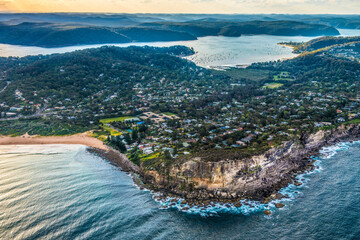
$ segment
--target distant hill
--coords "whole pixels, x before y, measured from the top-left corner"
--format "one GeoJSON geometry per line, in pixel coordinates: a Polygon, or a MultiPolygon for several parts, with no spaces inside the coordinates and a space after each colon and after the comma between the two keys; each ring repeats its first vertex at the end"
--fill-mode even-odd
{"type": "Polygon", "coordinates": [[[187,32],[197,37],[210,36],[216,36],[220,35],[237,37],[246,34],[264,34],[273,35],[296,36],[316,36],[327,35],[332,36],[341,34],[335,28],[324,25],[316,24],[310,24],[293,21],[261,21],[239,22],[230,22],[218,21],[214,19],[204,19],[195,21],[181,23],[177,22],[144,23],[142,26],[153,27],[153,28],[187,32]]]}
{"type": "Polygon", "coordinates": [[[360,29],[360,15],[348,15],[314,14],[310,15],[306,14],[238,14],[118,14],[88,13],[0,13],[0,21],[9,23],[10,24],[19,24],[25,22],[44,22],[66,24],[99,26],[108,27],[132,27],[137,26],[142,23],[165,22],[189,22],[193,21],[202,22],[239,22],[262,21],[295,21],[313,24],[320,24],[330,26],[337,28],[360,29]]]}
{"type": "Polygon", "coordinates": [[[150,16],[138,16],[134,14],[118,14],[84,13],[0,13],[0,21],[6,22],[10,24],[19,24],[25,22],[43,22],[64,24],[87,25],[109,27],[117,27],[134,26],[140,23],[146,22],[163,21],[163,19],[150,16]]]}
{"type": "Polygon", "coordinates": [[[308,18],[304,18],[303,21],[309,23],[324,24],[332,26],[337,28],[344,29],[360,29],[360,16],[353,16],[349,15],[351,16],[334,16],[320,17],[308,18]]]}
{"type": "Polygon", "coordinates": [[[17,25],[10,25],[4,24],[0,25],[0,42],[7,44],[22,45],[48,47],[52,47],[76,45],[113,43],[122,43],[152,41],[169,41],[192,40],[197,38],[187,33],[170,30],[164,30],[148,28],[114,28],[90,26],[66,25],[43,23],[22,23],[17,25]]]}
{"type": "MultiPolygon", "coordinates": [[[[0,43],[19,45],[37,46],[46,47],[54,47],[76,45],[115,43],[144,42],[167,41],[180,41],[195,40],[199,37],[210,36],[221,36],[238,37],[244,34],[262,34],[292,36],[321,36],[325,35],[330,36],[339,35],[339,33],[335,28],[318,24],[309,24],[291,21],[262,21],[240,22],[230,22],[218,21],[212,18],[198,21],[184,22],[166,22],[142,23],[137,26],[116,28],[110,27],[91,26],[68,24],[39,23],[27,22],[15,25],[0,23],[0,43]]],[[[93,15],[91,18],[96,19],[93,15]]],[[[119,19],[124,19],[120,16],[119,19]]]]}

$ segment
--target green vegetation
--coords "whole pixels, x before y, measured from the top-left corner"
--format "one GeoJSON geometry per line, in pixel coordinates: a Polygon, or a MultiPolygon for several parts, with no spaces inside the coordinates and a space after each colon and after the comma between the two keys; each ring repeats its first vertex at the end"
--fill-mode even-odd
{"type": "Polygon", "coordinates": [[[94,44],[117,43],[127,43],[135,41],[139,42],[168,41],[195,40],[197,38],[190,34],[183,32],[139,27],[119,28],[102,27],[75,25],[70,25],[43,23],[32,23],[26,22],[16,25],[12,25],[0,24],[0,42],[9,44],[24,45],[47,47],[52,47],[67,46],[83,44],[94,44]]]}
{"type": "Polygon", "coordinates": [[[339,35],[339,33],[335,28],[324,25],[303,23],[292,21],[266,21],[232,22],[225,21],[217,22],[179,22],[181,23],[165,22],[146,23],[124,27],[108,27],[78,24],[50,23],[54,20],[43,23],[25,22],[18,24],[0,24],[0,42],[8,44],[50,47],[86,44],[122,43],[137,42],[176,41],[196,40],[199,36],[230,36],[237,37],[243,34],[258,34],[281,35],[306,36],[335,35],[339,35]]]}
{"type": "Polygon", "coordinates": [[[270,77],[269,76],[273,74],[271,71],[265,70],[252,69],[244,68],[231,68],[225,71],[214,71],[214,74],[222,75],[226,75],[232,78],[233,79],[241,80],[245,79],[253,81],[261,81],[266,79],[270,77]]]}
{"type": "Polygon", "coordinates": [[[223,36],[238,37],[244,34],[262,34],[275,35],[298,36],[317,36],[326,35],[330,36],[339,35],[339,33],[335,28],[324,25],[316,24],[311,24],[293,21],[256,21],[240,22],[218,21],[190,21],[186,22],[167,22],[145,23],[140,26],[149,27],[157,29],[177,31],[184,31],[197,37],[212,36],[223,36]]]}
{"type": "Polygon", "coordinates": [[[3,135],[19,136],[23,135],[27,133],[31,135],[51,136],[54,135],[60,136],[65,135],[72,135],[78,133],[85,132],[97,128],[97,126],[88,123],[77,121],[67,121],[52,119],[45,120],[41,119],[32,119],[30,120],[22,120],[4,121],[0,121],[0,134],[3,135]]]}
{"type": "Polygon", "coordinates": [[[344,122],[344,125],[355,124],[359,124],[360,123],[360,119],[354,119],[349,121],[348,120],[345,124],[344,122]]]}
{"type": "Polygon", "coordinates": [[[360,42],[360,36],[352,37],[339,37],[325,36],[327,37],[322,37],[311,40],[305,43],[288,42],[282,43],[280,44],[282,44],[293,47],[295,53],[309,52],[318,50],[338,45],[351,43],[356,42],[360,42]]]}
{"type": "Polygon", "coordinates": [[[289,72],[282,72],[278,75],[275,75],[274,78],[275,81],[294,81],[294,80],[291,76],[289,72]]]}
{"type": "Polygon", "coordinates": [[[109,136],[109,132],[101,129],[102,130],[93,130],[91,136],[105,142],[107,139],[108,134],[109,136]]]}
{"type": "Polygon", "coordinates": [[[123,122],[124,120],[133,118],[135,118],[130,116],[126,116],[124,117],[119,117],[111,118],[101,119],[100,122],[105,124],[108,123],[119,121],[123,122]]]}
{"type": "Polygon", "coordinates": [[[263,88],[266,89],[274,89],[282,87],[284,84],[278,83],[268,83],[264,85],[263,88]]]}
{"type": "Polygon", "coordinates": [[[166,112],[162,113],[168,116],[176,116],[176,114],[168,112],[166,112]]]}
{"type": "Polygon", "coordinates": [[[113,128],[106,125],[103,125],[102,127],[107,133],[108,131],[108,134],[115,136],[122,135],[122,133],[118,131],[113,128]]]}
{"type": "MultiPolygon", "coordinates": [[[[0,67],[1,78],[11,83],[0,95],[0,110],[3,120],[0,124],[0,134],[22,134],[29,131],[30,134],[54,135],[80,132],[93,129],[93,135],[127,155],[134,163],[166,173],[167,166],[198,156],[206,161],[217,161],[225,159],[245,160],[254,155],[260,154],[287,141],[296,141],[307,135],[322,129],[331,129],[345,123],[356,123],[360,116],[360,87],[357,83],[360,76],[359,62],[355,60],[358,53],[356,43],[352,46],[345,44],[338,47],[318,52],[309,52],[291,60],[251,64],[247,69],[230,69],[226,71],[218,71],[201,68],[191,62],[174,56],[173,50],[181,49],[138,47],[125,48],[107,47],[57,55],[20,58],[3,58],[3,63],[0,67]],[[11,121],[8,116],[15,116],[19,118],[35,116],[44,118],[40,119],[11,121]],[[139,116],[135,121],[124,121],[131,116],[139,116]]],[[[258,169],[250,169],[243,174],[255,174],[258,169]]]]}

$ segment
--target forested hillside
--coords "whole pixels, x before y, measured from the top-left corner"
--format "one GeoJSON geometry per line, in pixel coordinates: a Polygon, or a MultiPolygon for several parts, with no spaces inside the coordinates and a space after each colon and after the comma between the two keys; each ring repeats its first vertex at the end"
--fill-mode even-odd
{"type": "Polygon", "coordinates": [[[175,41],[180,41],[195,40],[199,37],[208,36],[222,36],[237,37],[243,34],[259,34],[295,36],[306,36],[339,35],[339,33],[335,28],[324,25],[312,24],[290,21],[262,21],[240,22],[230,22],[216,21],[208,20],[210,21],[174,22],[165,22],[145,23],[134,26],[122,27],[88,26],[66,23],[38,23],[24,22],[16,25],[12,25],[7,23],[0,23],[0,43],[19,45],[50,47],[91,44],[123,43],[136,42],[175,41]]]}
{"type": "Polygon", "coordinates": [[[23,98],[36,103],[42,103],[46,98],[49,103],[55,103],[65,100],[77,104],[91,96],[99,97],[108,93],[131,97],[133,96],[133,86],[137,83],[145,83],[156,79],[158,80],[166,76],[173,76],[173,79],[180,79],[184,80],[192,77],[188,73],[197,69],[196,65],[190,62],[181,59],[175,56],[186,56],[195,53],[191,49],[180,46],[168,47],[170,48],[136,47],[121,48],[111,47],[105,47],[80,51],[64,54],[58,54],[47,56],[41,56],[21,58],[2,58],[3,65],[0,69],[6,70],[6,74],[3,72],[3,82],[9,81],[10,83],[1,95],[1,101],[5,101],[6,104],[11,105],[22,100],[13,93],[20,90],[23,98]]]}

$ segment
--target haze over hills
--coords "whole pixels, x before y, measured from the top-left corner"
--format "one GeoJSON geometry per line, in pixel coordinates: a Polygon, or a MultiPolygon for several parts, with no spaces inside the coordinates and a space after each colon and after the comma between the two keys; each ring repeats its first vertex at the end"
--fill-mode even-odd
{"type": "Polygon", "coordinates": [[[91,26],[69,25],[42,23],[23,23],[16,25],[0,25],[0,42],[10,44],[48,47],[63,46],[86,44],[117,43],[122,43],[144,41],[165,41],[188,40],[193,40],[197,39],[193,36],[184,32],[177,32],[169,30],[163,30],[140,28],[115,28],[91,26]]]}
{"type": "Polygon", "coordinates": [[[360,29],[360,15],[325,15],[321,14],[317,15],[301,14],[216,14],[111,14],[89,13],[0,13],[0,21],[10,24],[17,24],[25,22],[38,22],[61,23],[65,23],[102,26],[115,27],[134,26],[146,22],[177,22],[200,21],[218,21],[237,22],[260,21],[299,21],[307,23],[322,24],[339,28],[360,29]]]}
{"type": "Polygon", "coordinates": [[[4,23],[0,24],[0,43],[34,46],[50,47],[91,44],[119,43],[142,42],[169,41],[180,41],[195,40],[199,37],[212,36],[219,36],[238,37],[244,34],[260,34],[275,35],[298,36],[306,36],[339,35],[339,32],[335,28],[324,25],[303,23],[294,21],[264,21],[236,22],[205,20],[182,23],[180,22],[159,22],[143,23],[136,26],[128,27],[106,27],[87,25],[56,23],[34,23],[26,22],[15,25],[4,23]]]}
{"type": "Polygon", "coordinates": [[[240,22],[217,21],[207,19],[202,21],[195,21],[183,23],[170,22],[156,23],[145,23],[141,26],[152,27],[158,29],[180,31],[184,31],[199,37],[212,35],[215,36],[226,36],[237,37],[243,34],[263,34],[272,35],[295,36],[308,36],[331,35],[339,35],[339,32],[335,28],[316,24],[309,24],[293,21],[262,21],[240,22]]]}
{"type": "Polygon", "coordinates": [[[87,13],[0,13],[0,21],[5,21],[11,24],[18,24],[24,22],[39,22],[62,23],[67,23],[113,27],[130,26],[134,26],[146,22],[178,22],[199,21],[203,21],[207,19],[211,19],[217,21],[239,22],[258,21],[278,21],[282,20],[299,21],[309,23],[325,24],[333,27],[359,29],[360,27],[360,15],[325,15],[321,14],[317,15],[301,14],[221,14],[145,14],[113,14],[87,13]]]}
{"type": "Polygon", "coordinates": [[[144,14],[113,14],[91,13],[0,13],[0,43],[34,46],[51,47],[92,44],[117,43],[195,40],[199,37],[210,36],[222,36],[237,37],[248,34],[261,34],[287,36],[335,36],[340,34],[335,28],[360,29],[360,15],[315,15],[299,14],[295,15],[287,14],[144,14]]]}

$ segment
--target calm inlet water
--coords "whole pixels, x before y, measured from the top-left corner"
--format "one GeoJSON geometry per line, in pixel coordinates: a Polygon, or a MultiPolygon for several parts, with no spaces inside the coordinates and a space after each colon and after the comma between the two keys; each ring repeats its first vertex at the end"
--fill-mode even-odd
{"type": "MultiPolygon", "coordinates": [[[[144,46],[167,47],[175,45],[182,45],[194,48],[197,53],[189,58],[189,59],[195,62],[197,65],[205,67],[217,66],[246,65],[254,62],[267,61],[293,57],[297,55],[292,53],[292,49],[287,47],[277,45],[277,43],[284,41],[307,41],[313,38],[295,37],[285,37],[261,35],[255,36],[229,37],[203,37],[193,41],[162,42],[146,43],[109,44],[120,47],[137,46],[144,46]]],[[[31,47],[0,44],[0,56],[17,56],[21,57],[29,55],[47,54],[71,52],[72,51],[103,46],[107,44],[99,45],[89,45],[75,46],[56,48],[49,48],[31,47]]]]}
{"type": "MultiPolygon", "coordinates": [[[[188,58],[193,61],[198,65],[204,67],[224,66],[247,65],[256,62],[270,61],[295,57],[296,55],[292,53],[292,49],[287,47],[276,45],[280,42],[285,42],[289,41],[300,42],[312,40],[314,37],[269,36],[271,35],[246,35],[239,37],[203,37],[193,41],[162,42],[146,43],[109,44],[121,47],[136,46],[144,46],[146,45],[158,47],[166,47],[176,45],[183,45],[194,48],[196,54],[188,58]]],[[[99,45],[91,45],[75,46],[56,48],[47,48],[18,46],[14,45],[0,44],[0,56],[8,57],[9,56],[17,56],[21,57],[29,55],[47,54],[71,52],[72,51],[103,46],[107,44],[99,45]]],[[[340,33],[344,36],[353,36],[360,35],[360,30],[352,30],[340,29],[340,33]]]]}
{"type": "Polygon", "coordinates": [[[133,183],[131,178],[126,174],[102,159],[89,154],[83,146],[75,145],[20,146],[0,146],[0,239],[170,239],[360,239],[360,143],[347,143],[324,149],[318,162],[321,168],[314,173],[305,176],[305,184],[298,188],[291,187],[287,191],[299,192],[292,200],[284,202],[286,207],[275,211],[272,216],[266,217],[260,212],[247,215],[237,214],[231,211],[211,217],[203,217],[198,214],[191,214],[172,209],[160,209],[161,205],[153,200],[152,195],[146,191],[140,191],[133,183]]]}

